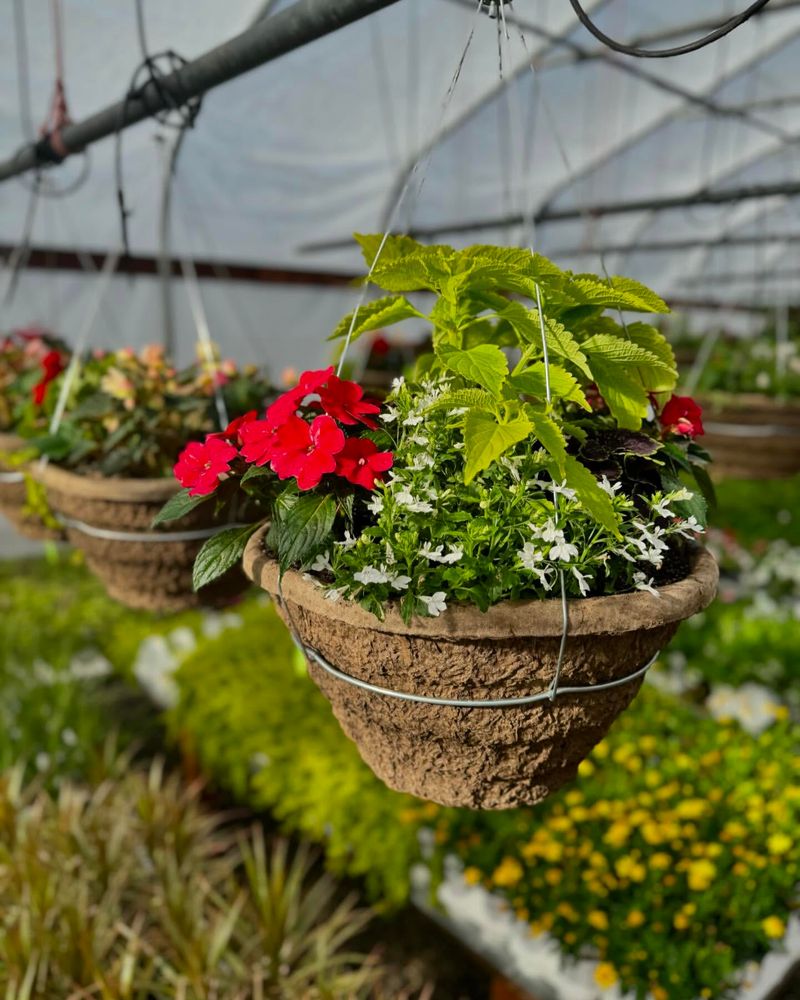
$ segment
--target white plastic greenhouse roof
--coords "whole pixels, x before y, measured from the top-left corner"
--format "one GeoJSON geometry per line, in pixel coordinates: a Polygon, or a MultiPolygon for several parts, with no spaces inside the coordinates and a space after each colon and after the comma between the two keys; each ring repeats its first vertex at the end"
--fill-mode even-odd
{"type": "MultiPolygon", "coordinates": [[[[362,266],[356,250],[342,243],[353,232],[384,228],[408,169],[423,156],[395,224],[443,242],[518,242],[524,227],[492,224],[511,216],[539,214],[533,237],[537,249],[572,269],[631,274],[668,297],[742,304],[796,302],[800,285],[800,198],[777,194],[764,198],[594,215],[594,207],[800,182],[800,1],[771,0],[763,12],[724,39],[694,54],[666,60],[634,60],[607,51],[578,23],[568,0],[518,0],[507,9],[510,40],[504,42],[503,81],[499,73],[497,21],[476,12],[475,0],[400,0],[394,5],[210,92],[180,157],[175,189],[174,250],[183,255],[310,271],[351,272],[362,266]],[[474,30],[461,75],[444,113],[443,102],[469,33],[474,30]],[[474,231],[461,231],[465,221],[482,222],[474,231]],[[652,251],[663,240],[673,248],[652,251]]],[[[62,0],[67,90],[73,119],[78,120],[122,97],[140,59],[133,0],[62,0]]],[[[31,99],[37,124],[49,104],[53,78],[52,18],[47,0],[10,0],[0,6],[0,159],[22,144],[15,8],[24,7],[31,99]]],[[[70,198],[43,200],[37,211],[32,240],[38,246],[110,248],[119,241],[111,138],[92,147],[90,180],[70,198]]],[[[272,17],[290,1],[144,0],[150,51],[172,48],[189,60],[245,28],[260,11],[272,17]]],[[[745,5],[745,0],[597,0],[585,4],[605,32],[623,39],[661,38],[660,45],[684,41],[683,27],[724,20],[745,5]]],[[[148,255],[158,253],[158,214],[165,130],[150,120],[125,132],[123,153],[133,252],[148,255]]],[[[0,184],[0,243],[15,244],[23,231],[28,197],[19,180],[0,184]]],[[[351,292],[308,289],[302,309],[313,313],[312,293],[338,314],[351,292]]],[[[38,296],[28,275],[8,314],[20,322],[38,296]]],[[[279,324],[291,323],[299,298],[285,308],[265,290],[262,304],[279,324]]],[[[62,166],[64,178],[76,176],[80,162],[62,166]]],[[[155,322],[156,313],[146,306],[141,322],[155,322]]]]}

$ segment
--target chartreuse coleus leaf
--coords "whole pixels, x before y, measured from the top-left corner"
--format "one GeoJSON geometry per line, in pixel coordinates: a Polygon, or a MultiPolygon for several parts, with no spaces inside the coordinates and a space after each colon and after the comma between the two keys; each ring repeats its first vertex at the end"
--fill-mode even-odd
{"type": "Polygon", "coordinates": [[[443,343],[436,350],[437,356],[446,368],[480,385],[495,397],[499,396],[508,373],[508,362],[501,349],[494,344],[483,344],[464,350],[443,343]]]}
{"type": "Polygon", "coordinates": [[[464,481],[468,484],[481,472],[502,456],[508,450],[531,434],[533,427],[527,416],[521,413],[500,419],[493,413],[480,410],[471,410],[466,417],[464,434],[465,454],[465,468],[464,481]]]}
{"type": "Polygon", "coordinates": [[[614,535],[619,538],[620,517],[614,510],[611,499],[599,485],[593,473],[571,455],[565,455],[563,473],[554,462],[550,465],[549,470],[554,479],[563,478],[567,486],[575,491],[582,505],[592,518],[614,535]]]}
{"type": "MultiPolygon", "coordinates": [[[[512,375],[508,380],[509,386],[521,393],[545,400],[547,383],[545,362],[539,361],[528,367],[523,371],[512,375]]],[[[587,410],[591,409],[575,378],[561,366],[550,363],[549,368],[549,382],[552,395],[565,400],[574,401],[587,410]]]]}
{"type": "Polygon", "coordinates": [[[456,253],[452,248],[444,245],[425,246],[408,237],[383,236],[355,234],[356,240],[360,243],[365,260],[371,272],[368,280],[388,291],[397,292],[427,290],[441,292],[442,284],[452,273],[451,263],[456,253]]]}
{"type": "Polygon", "coordinates": [[[557,423],[548,415],[531,407],[526,407],[525,411],[532,424],[535,436],[555,462],[562,475],[564,474],[566,456],[566,442],[563,434],[557,423]]]}
{"type": "Polygon", "coordinates": [[[570,277],[566,291],[572,293],[578,303],[582,304],[601,305],[606,308],[614,308],[623,310],[656,313],[670,313],[669,307],[657,294],[636,280],[624,277],[615,276],[604,280],[593,274],[578,274],[570,277]]]}
{"type": "Polygon", "coordinates": [[[624,415],[629,422],[620,422],[623,427],[637,430],[647,411],[648,393],[664,391],[674,387],[676,377],[674,369],[669,363],[631,340],[605,333],[601,333],[588,338],[580,345],[588,358],[595,381],[614,416],[624,415]]]}
{"type": "Polygon", "coordinates": [[[638,430],[647,414],[649,400],[647,392],[633,367],[629,372],[624,367],[602,356],[592,357],[592,374],[602,396],[620,427],[631,430],[638,430]]]}
{"type": "MultiPolygon", "coordinates": [[[[403,296],[387,296],[362,305],[358,310],[358,314],[352,331],[351,340],[355,340],[365,333],[381,329],[410,318],[428,318],[418,310],[403,296]]],[[[353,319],[353,311],[343,318],[328,338],[334,340],[347,336],[353,319]]]]}
{"type": "Polygon", "coordinates": [[[259,525],[253,524],[223,530],[206,541],[195,559],[193,571],[193,588],[197,591],[222,575],[241,559],[248,541],[259,525]]]}
{"type": "Polygon", "coordinates": [[[489,393],[482,389],[470,388],[465,388],[444,393],[428,408],[427,412],[432,412],[444,409],[477,409],[489,412],[493,412],[497,404],[496,398],[489,393]]]}

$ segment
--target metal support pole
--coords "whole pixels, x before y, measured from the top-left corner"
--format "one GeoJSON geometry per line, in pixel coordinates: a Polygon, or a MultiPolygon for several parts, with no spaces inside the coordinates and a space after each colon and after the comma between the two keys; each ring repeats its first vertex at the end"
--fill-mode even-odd
{"type": "MultiPolygon", "coordinates": [[[[108,106],[83,121],[65,126],[61,132],[61,141],[71,153],[78,152],[95,142],[167,108],[162,91],[178,105],[302,46],[389,6],[399,0],[298,0],[292,7],[258,22],[238,35],[187,64],[179,70],[160,79],[157,85],[150,83],[144,86],[140,96],[108,106]]],[[[0,163],[0,181],[19,175],[41,164],[59,160],[46,137],[38,142],[25,145],[9,159],[0,163]]]]}

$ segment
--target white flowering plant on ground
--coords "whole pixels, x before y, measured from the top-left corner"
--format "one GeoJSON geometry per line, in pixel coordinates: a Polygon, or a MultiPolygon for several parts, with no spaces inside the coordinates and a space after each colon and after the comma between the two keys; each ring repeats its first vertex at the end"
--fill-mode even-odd
{"type": "MultiPolygon", "coordinates": [[[[438,617],[455,601],[485,609],[504,599],[557,596],[563,587],[573,597],[656,588],[690,572],[685,546],[705,522],[710,483],[704,466],[709,456],[694,441],[703,431],[700,409],[692,399],[673,395],[678,376],[671,348],[655,326],[624,320],[623,312],[668,312],[660,297],[632,279],[570,274],[531,251],[478,245],[460,251],[444,246],[424,246],[407,237],[361,236],[370,281],[390,293],[346,315],[331,336],[346,343],[397,322],[424,320],[431,330],[431,353],[420,358],[411,382],[398,381],[383,406],[329,368],[307,372],[261,416],[253,412],[181,457],[175,471],[186,490],[168,505],[171,517],[214,496],[223,482],[262,499],[272,522],[265,544],[277,557],[282,575],[291,567],[305,571],[326,589],[331,600],[351,598],[381,617],[388,604],[398,604],[406,621],[418,614],[438,617]]],[[[211,538],[197,558],[195,581],[204,585],[239,558],[256,524],[211,538]]]]}

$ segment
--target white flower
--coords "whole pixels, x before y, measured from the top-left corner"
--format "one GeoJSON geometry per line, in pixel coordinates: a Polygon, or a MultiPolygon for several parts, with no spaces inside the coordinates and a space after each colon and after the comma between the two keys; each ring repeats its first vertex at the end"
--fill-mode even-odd
{"type": "Polygon", "coordinates": [[[706,702],[706,706],[712,716],[716,719],[732,718],[739,722],[745,730],[755,735],[772,725],[776,720],[781,704],[769,689],[753,682],[749,682],[737,689],[727,685],[720,685],[715,687],[706,702]]]}
{"type": "Polygon", "coordinates": [[[392,390],[399,390],[403,386],[405,381],[403,376],[401,376],[396,378],[392,380],[391,386],[392,390]]]}
{"type": "Polygon", "coordinates": [[[652,504],[652,510],[655,515],[659,517],[667,517],[671,515],[670,505],[671,501],[671,497],[665,497],[660,500],[652,504]]]}
{"type": "Polygon", "coordinates": [[[548,518],[543,528],[537,530],[536,526],[531,525],[535,535],[539,537],[543,541],[547,543],[556,543],[561,544],[564,540],[564,535],[562,530],[557,527],[556,523],[552,518],[548,518]]]}
{"type": "Polygon", "coordinates": [[[420,595],[419,600],[424,604],[429,615],[433,617],[437,617],[446,610],[445,593],[440,591],[435,593],[431,596],[424,596],[420,595]]]}
{"type": "Polygon", "coordinates": [[[424,435],[419,434],[417,435],[413,435],[409,437],[409,440],[415,444],[421,447],[426,447],[429,443],[429,438],[424,435]]]}
{"type": "Polygon", "coordinates": [[[368,510],[372,513],[377,515],[381,513],[383,509],[383,499],[381,495],[376,493],[367,505],[368,510]]]}
{"type": "Polygon", "coordinates": [[[344,587],[332,588],[327,590],[325,594],[325,599],[333,603],[337,602],[348,588],[344,587]]]}
{"type": "Polygon", "coordinates": [[[424,419],[422,415],[416,414],[410,414],[403,422],[403,426],[416,426],[422,423],[424,419]]]}
{"type": "Polygon", "coordinates": [[[588,577],[581,573],[576,567],[572,567],[572,572],[578,584],[581,595],[586,596],[590,589],[588,581],[593,578],[588,577]]]}
{"type": "Polygon", "coordinates": [[[517,555],[523,567],[534,572],[538,572],[538,568],[536,564],[544,558],[543,552],[530,542],[526,542],[521,550],[517,550],[517,555]]]}
{"type": "Polygon", "coordinates": [[[73,729],[68,727],[63,730],[61,736],[62,740],[66,746],[73,747],[77,745],[78,741],[77,735],[73,729]]]}
{"type": "MultiPolygon", "coordinates": [[[[345,530],[345,535],[344,540],[335,542],[337,546],[341,547],[344,552],[348,551],[356,545],[358,540],[352,536],[349,530],[345,530]]],[[[382,501],[380,497],[376,496],[374,499],[381,500],[381,508],[382,506],[382,501]]],[[[375,513],[379,512],[380,508],[375,513]]]]}
{"type": "Polygon", "coordinates": [[[552,561],[561,561],[569,563],[574,558],[578,556],[579,552],[578,548],[574,545],[563,540],[556,543],[550,550],[549,557],[552,561]]]}
{"type": "Polygon", "coordinates": [[[381,584],[389,582],[389,577],[385,571],[385,567],[378,569],[372,566],[367,566],[354,574],[354,579],[360,583],[365,585],[376,584],[381,584]]]}
{"type": "Polygon", "coordinates": [[[768,388],[771,383],[770,375],[766,372],[762,371],[757,374],[755,380],[756,387],[763,390],[768,388]]]}
{"type": "Polygon", "coordinates": [[[388,423],[396,420],[399,414],[396,408],[391,406],[387,406],[384,411],[381,415],[380,419],[383,421],[388,423]]]}
{"type": "Polygon", "coordinates": [[[654,582],[652,578],[648,579],[645,573],[640,571],[635,573],[633,578],[635,587],[637,590],[646,591],[657,597],[661,597],[658,591],[653,585],[654,582]]]}
{"type": "Polygon", "coordinates": [[[452,564],[457,562],[463,557],[463,548],[460,546],[451,546],[448,553],[443,553],[443,545],[432,548],[429,542],[425,542],[419,552],[420,556],[427,559],[432,562],[436,562],[446,564],[452,564]]]}
{"type": "Polygon", "coordinates": [[[429,452],[422,451],[415,455],[413,462],[407,467],[412,471],[421,471],[427,468],[433,468],[436,463],[434,457],[429,452]]]}
{"type": "Polygon", "coordinates": [[[570,500],[574,499],[577,495],[575,490],[567,487],[564,483],[560,484],[554,482],[550,484],[550,491],[555,494],[562,495],[567,499],[570,500]]]}
{"type": "Polygon", "coordinates": [[[391,546],[388,539],[385,544],[385,554],[386,562],[387,566],[391,566],[396,563],[396,559],[394,551],[391,546]]]}
{"type": "Polygon", "coordinates": [[[691,538],[694,533],[704,533],[704,528],[700,525],[695,516],[691,516],[680,523],[676,530],[677,533],[687,538],[691,538]]]}
{"type": "Polygon", "coordinates": [[[622,483],[618,482],[611,484],[607,476],[604,474],[598,484],[603,491],[613,498],[622,487],[622,483]]]}
{"type": "Polygon", "coordinates": [[[389,582],[394,589],[399,590],[407,590],[411,580],[410,576],[399,574],[390,578],[389,582]]]}
{"type": "Polygon", "coordinates": [[[431,504],[425,501],[416,500],[407,487],[395,493],[395,499],[399,505],[404,507],[414,513],[431,513],[434,509],[431,504]]]}
{"type": "Polygon", "coordinates": [[[456,407],[448,410],[448,416],[461,416],[468,412],[468,407],[456,407]]]}
{"type": "Polygon", "coordinates": [[[314,573],[331,572],[333,571],[330,561],[330,555],[328,551],[318,554],[310,567],[310,572],[314,573]]]}
{"type": "Polygon", "coordinates": [[[672,501],[687,501],[692,499],[695,494],[686,488],[682,486],[679,490],[673,491],[670,495],[672,501]]]}

